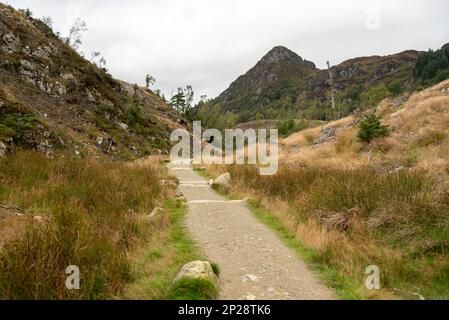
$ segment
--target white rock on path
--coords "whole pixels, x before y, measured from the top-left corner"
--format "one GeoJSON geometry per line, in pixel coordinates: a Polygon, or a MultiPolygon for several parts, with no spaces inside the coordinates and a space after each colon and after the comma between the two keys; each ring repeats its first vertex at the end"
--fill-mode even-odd
{"type": "Polygon", "coordinates": [[[174,283],[184,278],[202,279],[203,280],[209,281],[215,285],[218,289],[219,281],[217,276],[214,272],[212,267],[210,263],[206,261],[192,261],[183,266],[175,278],[174,283]]]}

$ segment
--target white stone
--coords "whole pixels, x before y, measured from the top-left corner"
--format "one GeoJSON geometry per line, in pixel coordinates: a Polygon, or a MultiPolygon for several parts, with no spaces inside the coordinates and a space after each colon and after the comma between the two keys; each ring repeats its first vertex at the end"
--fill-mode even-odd
{"type": "Polygon", "coordinates": [[[5,156],[7,149],[6,145],[1,142],[0,143],[0,157],[1,157],[5,156]]]}
{"type": "Polygon", "coordinates": [[[230,182],[231,178],[230,173],[224,173],[214,180],[214,184],[225,186],[228,186],[230,182]]]}
{"type": "Polygon", "coordinates": [[[206,261],[194,261],[188,263],[182,267],[175,278],[174,283],[184,278],[202,279],[203,280],[209,281],[217,287],[219,286],[219,281],[217,276],[214,272],[212,267],[210,263],[206,261]]]}
{"type": "Polygon", "coordinates": [[[126,131],[127,129],[128,131],[129,126],[127,124],[123,123],[119,123],[119,125],[122,129],[126,131]]]}
{"type": "Polygon", "coordinates": [[[247,279],[248,279],[253,282],[257,282],[258,281],[258,277],[254,275],[249,274],[244,277],[247,279]]]}

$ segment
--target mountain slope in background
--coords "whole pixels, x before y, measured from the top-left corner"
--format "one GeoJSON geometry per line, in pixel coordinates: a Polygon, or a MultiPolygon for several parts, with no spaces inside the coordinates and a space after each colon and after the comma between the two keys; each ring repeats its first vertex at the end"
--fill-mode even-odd
{"type": "Polygon", "coordinates": [[[40,20],[34,19],[8,6],[0,4],[0,155],[21,148],[40,150],[48,155],[66,152],[78,155],[91,155],[127,159],[147,154],[157,154],[164,153],[168,150],[169,132],[178,126],[177,120],[180,116],[157,95],[148,90],[119,81],[100,68],[86,60],[54,34],[52,30],[40,20]]]}
{"type": "MultiPolygon", "coordinates": [[[[307,83],[307,79],[318,70],[313,63],[303,59],[291,50],[281,46],[277,46],[271,50],[250,70],[245,75],[241,76],[225,91],[216,100],[221,103],[224,111],[242,111],[244,108],[253,109],[253,105],[266,102],[264,98],[268,99],[271,98],[275,99],[281,96],[283,87],[304,87],[307,83]],[[269,95],[274,93],[274,97],[269,95]]],[[[300,91],[294,90],[292,97],[300,91]]],[[[289,93],[285,88],[285,94],[289,93]]]]}
{"type": "MultiPolygon", "coordinates": [[[[240,114],[239,122],[244,122],[260,118],[281,118],[300,109],[305,109],[315,102],[331,104],[329,97],[331,89],[328,70],[318,70],[312,62],[304,60],[295,53],[285,47],[279,46],[268,52],[256,66],[232,83],[230,87],[211,103],[219,104],[224,112],[230,112],[240,114]]],[[[387,84],[393,81],[398,81],[402,89],[410,86],[413,80],[413,68],[419,56],[419,52],[409,50],[394,55],[365,57],[348,60],[331,68],[334,77],[335,87],[337,94],[353,87],[360,93],[380,84],[387,84]]]]}

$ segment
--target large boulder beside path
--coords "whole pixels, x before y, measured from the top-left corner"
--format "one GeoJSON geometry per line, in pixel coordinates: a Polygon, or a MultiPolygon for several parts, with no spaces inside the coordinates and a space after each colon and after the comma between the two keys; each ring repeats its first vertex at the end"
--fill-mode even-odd
{"type": "Polygon", "coordinates": [[[175,283],[185,278],[199,279],[211,282],[213,284],[218,288],[219,284],[219,280],[212,267],[210,263],[206,261],[192,261],[183,266],[176,276],[174,282],[175,283]]]}
{"type": "Polygon", "coordinates": [[[230,173],[225,173],[217,177],[213,182],[213,184],[223,186],[229,186],[229,185],[231,181],[231,177],[230,173]]]}

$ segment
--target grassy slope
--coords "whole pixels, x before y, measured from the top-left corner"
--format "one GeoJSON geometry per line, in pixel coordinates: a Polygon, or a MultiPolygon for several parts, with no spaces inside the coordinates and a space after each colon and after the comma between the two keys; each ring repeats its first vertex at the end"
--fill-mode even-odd
{"type": "MultiPolygon", "coordinates": [[[[232,195],[249,196],[256,201],[256,214],[262,218],[285,238],[294,238],[313,252],[311,262],[343,276],[353,278],[351,282],[337,281],[333,286],[340,292],[349,292],[363,298],[416,298],[421,295],[428,299],[449,299],[449,238],[448,147],[448,119],[447,104],[449,97],[446,92],[449,82],[448,81],[414,95],[406,103],[398,104],[392,100],[383,102],[377,110],[383,117],[383,121],[393,129],[389,138],[374,143],[374,159],[371,167],[367,165],[366,148],[356,140],[356,128],[350,127],[339,132],[335,140],[312,148],[307,146],[319,135],[320,128],[306,130],[282,141],[281,161],[283,165],[277,175],[270,177],[261,177],[254,168],[238,166],[224,168],[210,167],[209,171],[215,176],[226,170],[232,174],[233,186],[227,191],[232,195]],[[365,268],[372,264],[380,266],[382,274],[382,291],[364,290],[365,268]],[[399,166],[405,166],[401,172],[388,172],[399,166]],[[308,169],[298,169],[298,164],[308,169]]],[[[328,126],[339,126],[351,123],[354,119],[348,118],[328,126]]]]}
{"type": "Polygon", "coordinates": [[[163,287],[168,286],[171,276],[188,260],[195,257],[193,245],[189,242],[180,226],[184,207],[171,202],[167,203],[167,213],[154,221],[147,218],[152,209],[172,195],[173,191],[160,185],[159,180],[167,175],[158,162],[132,164],[74,159],[49,159],[37,153],[23,152],[0,159],[0,299],[110,299],[123,295],[130,283],[136,282],[142,276],[135,268],[134,258],[145,249],[148,253],[145,257],[154,262],[163,260],[171,262],[160,267],[171,270],[162,277],[155,266],[145,276],[153,290],[146,298],[164,297],[163,287]],[[70,291],[65,288],[66,268],[70,265],[77,265],[81,271],[81,290],[70,291]],[[42,217],[41,222],[33,217],[42,217]],[[22,213],[22,217],[15,214],[22,213]]]}
{"type": "Polygon", "coordinates": [[[51,144],[54,154],[64,153],[110,157],[127,160],[136,158],[142,155],[156,154],[169,148],[169,133],[178,126],[175,119],[181,117],[153,92],[140,87],[135,91],[132,85],[116,80],[109,74],[88,61],[57,37],[50,28],[37,19],[29,18],[11,7],[0,3],[0,46],[5,46],[3,35],[11,34],[18,39],[18,45],[10,52],[0,52],[0,141],[6,144],[9,149],[35,149],[39,143],[51,144]],[[37,118],[30,126],[22,127],[16,125],[11,116],[20,119],[32,116],[37,118]],[[45,47],[52,52],[47,57],[40,57],[25,51],[38,52],[45,47]],[[50,94],[29,81],[38,81],[45,84],[50,94]],[[66,88],[61,94],[50,90],[50,86],[66,88]],[[31,65],[32,71],[28,70],[24,73],[24,65],[31,65]],[[32,73],[32,80],[24,74],[32,73]],[[103,143],[98,143],[99,136],[103,139],[103,143]],[[123,124],[128,124],[127,128],[123,129],[123,124]]]}

